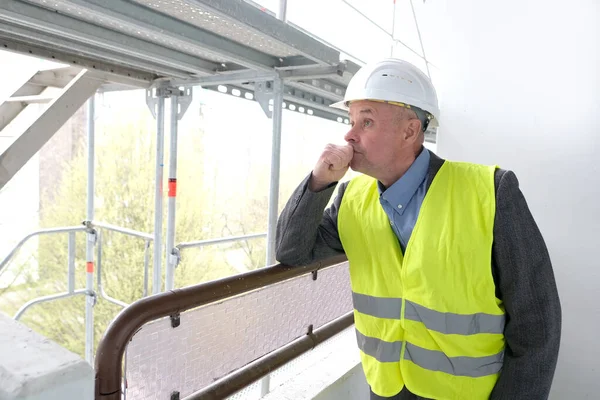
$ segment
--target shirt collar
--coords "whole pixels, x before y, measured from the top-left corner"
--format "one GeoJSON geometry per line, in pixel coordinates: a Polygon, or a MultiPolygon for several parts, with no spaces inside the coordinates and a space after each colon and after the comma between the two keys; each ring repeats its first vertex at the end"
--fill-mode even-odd
{"type": "Polygon", "coordinates": [[[420,154],[409,168],[406,173],[386,190],[382,184],[378,180],[378,187],[381,198],[389,203],[402,215],[405,208],[427,176],[430,160],[430,152],[424,147],[420,154]]]}

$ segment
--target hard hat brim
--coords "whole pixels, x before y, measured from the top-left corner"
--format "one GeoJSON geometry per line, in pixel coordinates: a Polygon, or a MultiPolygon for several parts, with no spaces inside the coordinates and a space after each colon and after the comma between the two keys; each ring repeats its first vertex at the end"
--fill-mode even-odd
{"type": "Polygon", "coordinates": [[[339,101],[341,102],[337,102],[330,105],[329,107],[339,109],[345,111],[349,111],[349,109],[347,105],[346,106],[346,101],[339,101]]]}

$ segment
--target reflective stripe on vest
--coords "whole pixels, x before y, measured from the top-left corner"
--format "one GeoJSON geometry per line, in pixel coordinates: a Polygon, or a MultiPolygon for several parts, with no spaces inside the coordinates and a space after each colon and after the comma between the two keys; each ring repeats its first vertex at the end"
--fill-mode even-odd
{"type": "MultiPolygon", "coordinates": [[[[405,318],[410,320],[422,322],[428,329],[447,334],[472,335],[482,333],[490,333],[503,334],[505,323],[505,316],[481,313],[471,314],[441,313],[407,300],[405,303],[405,318]]],[[[355,310],[361,313],[375,317],[400,320],[402,309],[402,298],[385,298],[370,296],[353,292],[352,295],[355,310]]]]}
{"type": "MultiPolygon", "coordinates": [[[[491,356],[477,357],[448,357],[442,352],[425,349],[410,343],[406,343],[404,359],[412,362],[427,370],[444,372],[456,376],[466,376],[475,378],[497,373],[502,369],[504,355],[503,351],[497,354],[491,356]]],[[[365,336],[356,329],[357,341],[359,349],[365,353],[381,362],[399,362],[401,357],[401,351],[403,342],[399,341],[395,342],[388,342],[375,338],[365,336]]]]}

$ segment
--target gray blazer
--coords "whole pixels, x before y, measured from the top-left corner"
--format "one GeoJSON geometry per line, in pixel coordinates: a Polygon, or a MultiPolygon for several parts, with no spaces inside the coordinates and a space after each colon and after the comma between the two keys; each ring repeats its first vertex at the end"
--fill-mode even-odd
{"type": "MultiPolygon", "coordinates": [[[[494,400],[540,400],[548,398],[558,356],[561,332],[561,308],[550,258],[543,238],[520,190],[518,180],[513,172],[499,169],[495,173],[496,209],[491,263],[497,297],[503,301],[507,317],[505,329],[506,346],[503,369],[490,398],[494,400]]],[[[293,193],[278,219],[276,255],[278,261],[285,264],[299,266],[344,253],[337,229],[337,215],[347,183],[339,185],[338,193],[332,205],[325,209],[335,189],[335,184],[317,193],[308,190],[309,175],[293,193]]],[[[427,190],[444,161],[431,152],[428,174],[427,190]]],[[[421,399],[406,388],[391,400],[421,399]]],[[[371,399],[382,399],[372,393],[371,399]]]]}

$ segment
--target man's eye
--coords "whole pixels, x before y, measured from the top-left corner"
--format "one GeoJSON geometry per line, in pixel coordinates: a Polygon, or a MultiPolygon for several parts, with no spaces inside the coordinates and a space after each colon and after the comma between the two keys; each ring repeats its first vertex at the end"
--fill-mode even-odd
{"type": "Polygon", "coordinates": [[[363,122],[363,126],[366,127],[368,127],[372,125],[372,121],[370,120],[366,120],[363,122]]]}

